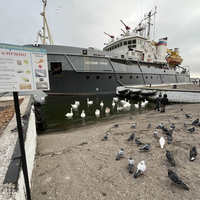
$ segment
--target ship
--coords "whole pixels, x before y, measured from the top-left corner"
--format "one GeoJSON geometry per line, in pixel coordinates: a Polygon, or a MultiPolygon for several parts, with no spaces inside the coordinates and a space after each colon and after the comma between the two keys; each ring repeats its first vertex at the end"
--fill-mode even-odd
{"type": "Polygon", "coordinates": [[[50,84],[48,87],[47,95],[86,95],[109,94],[116,94],[116,88],[121,86],[125,87],[130,86],[172,84],[190,83],[190,78],[189,67],[181,67],[180,65],[183,60],[179,55],[179,51],[178,47],[173,50],[167,48],[168,37],[161,38],[156,42],[150,39],[150,32],[152,24],[152,17],[156,15],[156,6],[154,11],[150,11],[139,23],[133,30],[121,20],[122,24],[125,28],[120,36],[116,38],[114,36],[104,32],[109,38],[109,42],[105,43],[105,47],[101,50],[91,47],[84,48],[69,46],[54,45],[48,26],[45,15],[46,0],[44,0],[44,9],[41,14],[44,20],[43,27],[43,36],[40,30],[37,37],[41,39],[42,44],[39,44],[38,39],[33,45],[29,44],[24,46],[34,46],[38,48],[46,49],[47,55],[49,79],[50,84]],[[46,44],[46,38],[49,39],[50,44],[46,44]],[[45,29],[48,31],[48,37],[46,36],[45,29]]]}

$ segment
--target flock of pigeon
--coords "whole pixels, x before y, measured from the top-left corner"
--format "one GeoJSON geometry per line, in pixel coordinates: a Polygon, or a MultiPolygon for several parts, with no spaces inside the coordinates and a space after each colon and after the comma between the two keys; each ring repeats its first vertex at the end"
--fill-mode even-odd
{"type": "MultiPolygon", "coordinates": [[[[130,110],[131,106],[130,100],[127,100],[125,97],[125,100],[120,100],[120,106],[115,103],[119,101],[119,98],[117,97],[113,97],[112,104],[113,109],[116,105],[117,107],[117,111],[119,111],[126,110],[126,111],[130,110]]],[[[68,118],[72,118],[73,116],[73,110],[77,110],[80,105],[80,102],[76,100],[74,104],[71,104],[71,112],[66,114],[65,116],[68,118]]],[[[147,105],[148,103],[148,101],[146,99],[140,103],[141,107],[143,107],[147,105]]],[[[100,110],[98,109],[96,109],[94,114],[95,114],[96,117],[99,117],[100,115],[100,110]]],[[[89,98],[87,98],[87,105],[89,106],[93,105],[93,101],[89,100],[89,98]]],[[[85,110],[83,110],[82,109],[81,118],[85,118],[86,117],[85,110]]],[[[110,113],[110,108],[106,107],[105,109],[105,113],[108,114],[110,113]]],[[[101,101],[100,104],[101,109],[103,109],[104,105],[103,101],[101,101]]],[[[136,103],[138,104],[134,104],[134,105],[136,109],[139,108],[139,104],[140,102],[136,103]]]]}
{"type": "MultiPolygon", "coordinates": [[[[161,123],[155,128],[158,129],[162,129],[163,133],[163,134],[167,136],[167,143],[169,144],[172,142],[173,138],[173,131],[175,128],[175,123],[171,124],[171,126],[169,130],[168,129],[164,127],[163,123],[161,123]]],[[[177,174],[170,169],[168,169],[168,176],[172,183],[181,186],[187,190],[189,190],[188,186],[181,180],[177,174]]],[[[151,145],[152,144],[148,143],[144,145],[138,138],[135,137],[135,133],[132,133],[128,139],[126,140],[130,141],[135,139],[135,144],[136,142],[137,146],[142,145],[143,145],[139,150],[142,151],[148,151],[151,149],[151,145]]],[[[146,165],[144,160],[142,160],[137,166],[134,176],[134,178],[137,178],[140,174],[144,174],[146,170],[146,165]]],[[[175,160],[173,154],[168,150],[166,150],[166,157],[172,166],[176,166],[175,160]]],[[[128,169],[130,174],[134,174],[134,164],[135,164],[134,160],[132,157],[128,158],[128,169]]],[[[196,147],[194,147],[190,150],[189,155],[189,159],[190,161],[194,161],[196,159],[197,155],[196,147]]],[[[118,152],[116,159],[117,161],[121,159],[123,157],[124,153],[124,148],[120,148],[118,152]]],[[[161,149],[162,148],[163,148],[165,144],[165,140],[164,137],[160,137],[159,141],[161,149]]],[[[192,122],[192,125],[196,126],[200,126],[199,119],[196,119],[196,120],[192,122]]],[[[188,132],[193,133],[195,130],[195,126],[191,128],[187,129],[188,132]]],[[[102,139],[102,141],[104,141],[108,139],[108,134],[106,134],[102,139]]],[[[158,134],[157,130],[154,130],[154,136],[158,138],[158,134]]],[[[134,123],[131,127],[131,128],[135,128],[137,125],[137,123],[134,123]]],[[[188,114],[185,114],[186,119],[191,118],[188,114]]],[[[150,122],[147,127],[148,129],[152,127],[150,122]]],[[[183,123],[183,124],[185,128],[188,124],[186,122],[183,123]]],[[[178,119],[178,117],[176,116],[172,116],[176,119],[178,119]]],[[[118,127],[118,124],[113,126],[118,127]]]]}

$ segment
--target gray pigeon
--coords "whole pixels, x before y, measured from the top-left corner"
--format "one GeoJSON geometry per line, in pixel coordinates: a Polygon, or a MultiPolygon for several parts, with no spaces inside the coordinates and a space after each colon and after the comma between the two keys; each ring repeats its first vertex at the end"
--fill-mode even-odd
{"type": "Polygon", "coordinates": [[[197,123],[196,126],[200,126],[200,123],[197,123]]]}
{"type": "Polygon", "coordinates": [[[154,132],[154,136],[157,137],[158,133],[155,129],[154,132]]]}
{"type": "Polygon", "coordinates": [[[174,129],[175,127],[174,123],[173,123],[170,128],[174,129]]]}
{"type": "Polygon", "coordinates": [[[118,125],[120,124],[116,124],[112,126],[117,127],[120,126],[118,125]]]}
{"type": "Polygon", "coordinates": [[[172,182],[173,183],[175,184],[183,187],[187,190],[189,190],[188,186],[179,178],[177,174],[170,169],[168,169],[168,176],[172,182]]]}
{"type": "Polygon", "coordinates": [[[187,130],[188,131],[191,133],[193,133],[195,131],[195,127],[193,127],[187,130]]]}
{"type": "Polygon", "coordinates": [[[175,115],[173,115],[174,119],[179,119],[179,117],[175,115]]]}
{"type": "Polygon", "coordinates": [[[191,118],[192,117],[187,114],[185,114],[186,119],[187,118],[191,118]]]}
{"type": "Polygon", "coordinates": [[[163,133],[169,132],[168,131],[170,130],[166,129],[164,126],[162,127],[163,133]]]}
{"type": "Polygon", "coordinates": [[[185,122],[183,123],[184,127],[187,127],[189,125],[185,122]]]}
{"type": "Polygon", "coordinates": [[[196,147],[193,147],[190,151],[190,161],[194,161],[196,158],[197,154],[196,147]]]}
{"type": "Polygon", "coordinates": [[[139,150],[146,150],[144,151],[150,150],[151,146],[150,143],[147,143],[147,144],[140,148],[139,150]]]}
{"type": "Polygon", "coordinates": [[[133,174],[134,161],[131,156],[128,160],[128,166],[130,175],[131,174],[133,174]]]}
{"type": "Polygon", "coordinates": [[[135,171],[134,178],[137,178],[140,174],[144,174],[145,170],[146,172],[146,167],[145,162],[143,159],[137,166],[136,173],[135,171]]]}
{"type": "Polygon", "coordinates": [[[198,118],[192,122],[192,125],[197,125],[195,124],[199,123],[199,119],[198,118]]]}
{"type": "Polygon", "coordinates": [[[155,128],[158,129],[162,129],[163,125],[164,127],[163,123],[161,123],[155,128]]]}
{"type": "Polygon", "coordinates": [[[139,139],[135,138],[135,141],[137,145],[138,146],[143,144],[139,139]]]}
{"type": "Polygon", "coordinates": [[[173,132],[173,130],[170,130],[164,133],[167,135],[168,135],[172,136],[173,132]]]}
{"type": "Polygon", "coordinates": [[[131,128],[135,128],[137,125],[137,123],[134,123],[131,127],[131,128]]]}
{"type": "Polygon", "coordinates": [[[102,141],[109,139],[108,138],[108,134],[106,134],[102,139],[102,141]]]}
{"type": "MultiPolygon", "coordinates": [[[[23,132],[25,130],[26,124],[25,122],[21,122],[22,130],[23,132]]],[[[15,128],[10,131],[12,132],[18,132],[18,126],[15,127],[15,128]]]]}
{"type": "Polygon", "coordinates": [[[174,166],[176,165],[175,162],[173,155],[169,150],[166,150],[166,156],[169,162],[174,166]]]}
{"type": "Polygon", "coordinates": [[[117,162],[120,158],[122,158],[124,154],[124,149],[122,147],[118,152],[118,154],[116,158],[117,162]]]}
{"type": "Polygon", "coordinates": [[[132,116],[129,116],[130,119],[132,119],[132,116]]]}
{"type": "Polygon", "coordinates": [[[172,140],[172,135],[168,135],[167,138],[168,144],[170,144],[172,140]]]}
{"type": "Polygon", "coordinates": [[[128,141],[133,140],[135,137],[135,133],[132,133],[128,139],[128,141]]]}
{"type": "Polygon", "coordinates": [[[149,123],[147,127],[149,129],[151,127],[151,123],[149,123]]]}

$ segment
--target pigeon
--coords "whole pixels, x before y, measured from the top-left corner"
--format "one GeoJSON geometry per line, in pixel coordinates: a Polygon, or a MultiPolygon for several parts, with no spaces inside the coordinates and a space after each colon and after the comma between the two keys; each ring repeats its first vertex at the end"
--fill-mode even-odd
{"type": "Polygon", "coordinates": [[[158,133],[155,129],[154,132],[154,136],[157,137],[158,133]]]}
{"type": "Polygon", "coordinates": [[[196,126],[200,126],[200,123],[197,123],[196,126]]]}
{"type": "Polygon", "coordinates": [[[186,119],[187,118],[191,118],[192,117],[187,114],[185,114],[186,119]]]}
{"type": "Polygon", "coordinates": [[[134,123],[131,127],[131,128],[135,128],[137,125],[137,123],[134,123]]]}
{"type": "Polygon", "coordinates": [[[151,127],[151,123],[149,123],[147,127],[149,129],[151,127]]]}
{"type": "Polygon", "coordinates": [[[112,126],[117,127],[120,126],[118,125],[120,124],[116,124],[112,126]]]}
{"type": "Polygon", "coordinates": [[[187,127],[189,125],[185,122],[183,123],[184,127],[187,127]]]}
{"type": "Polygon", "coordinates": [[[191,133],[193,133],[195,131],[195,127],[193,127],[187,130],[188,131],[191,133]]]}
{"type": "Polygon", "coordinates": [[[162,136],[159,140],[159,141],[161,148],[163,148],[165,143],[165,140],[162,136]]]}
{"type": "MultiPolygon", "coordinates": [[[[25,128],[26,127],[26,123],[25,122],[21,122],[22,130],[23,132],[25,128]]],[[[15,128],[10,131],[12,132],[18,132],[18,126],[15,127],[15,128]]]]}
{"type": "Polygon", "coordinates": [[[139,150],[150,150],[151,146],[150,143],[147,143],[147,144],[140,148],[139,150]]]}
{"type": "Polygon", "coordinates": [[[102,139],[102,141],[109,139],[108,138],[108,134],[106,134],[102,139]]]}
{"type": "Polygon", "coordinates": [[[134,161],[131,156],[128,160],[128,166],[130,175],[131,174],[133,174],[134,161]]]}
{"type": "Polygon", "coordinates": [[[197,155],[196,147],[193,147],[190,151],[190,161],[194,161],[197,155]]]}
{"type": "Polygon", "coordinates": [[[116,158],[117,162],[120,158],[122,158],[124,154],[124,150],[125,149],[121,148],[118,153],[117,157],[116,158]]]}
{"type": "Polygon", "coordinates": [[[162,129],[163,125],[164,127],[163,123],[161,123],[155,128],[158,129],[162,129]]]}
{"type": "Polygon", "coordinates": [[[135,133],[132,133],[128,139],[128,141],[133,140],[135,137],[135,133]]]}
{"type": "Polygon", "coordinates": [[[192,125],[197,125],[195,124],[199,123],[199,119],[197,118],[196,120],[192,122],[192,125]]]}
{"type": "Polygon", "coordinates": [[[135,171],[134,178],[136,178],[141,174],[142,174],[146,171],[146,167],[145,162],[143,159],[137,166],[136,173],[135,171]]]}
{"type": "Polygon", "coordinates": [[[179,117],[175,115],[173,115],[174,119],[179,119],[179,117]]]}
{"type": "Polygon", "coordinates": [[[177,165],[175,163],[175,161],[173,155],[169,150],[166,150],[166,156],[168,160],[172,165],[173,166],[177,165]]]}
{"type": "Polygon", "coordinates": [[[173,183],[175,184],[183,187],[187,190],[189,190],[188,186],[179,178],[177,174],[170,169],[168,169],[168,176],[172,182],[173,183]]]}
{"type": "Polygon", "coordinates": [[[24,120],[27,120],[30,115],[30,113],[26,113],[22,116],[20,117],[24,120]]]}
{"type": "Polygon", "coordinates": [[[129,116],[130,119],[132,119],[132,116],[129,116]]]}
{"type": "Polygon", "coordinates": [[[172,140],[172,135],[168,135],[167,138],[168,144],[170,144],[172,140]]]}
{"type": "Polygon", "coordinates": [[[162,128],[163,132],[164,133],[170,131],[163,126],[162,128]]]}
{"type": "Polygon", "coordinates": [[[173,123],[170,128],[174,129],[175,127],[174,123],[173,123]]]}
{"type": "Polygon", "coordinates": [[[143,144],[139,139],[135,138],[135,141],[137,145],[142,145],[143,144]]]}
{"type": "Polygon", "coordinates": [[[167,135],[172,136],[173,132],[173,130],[170,130],[164,133],[167,135]]]}

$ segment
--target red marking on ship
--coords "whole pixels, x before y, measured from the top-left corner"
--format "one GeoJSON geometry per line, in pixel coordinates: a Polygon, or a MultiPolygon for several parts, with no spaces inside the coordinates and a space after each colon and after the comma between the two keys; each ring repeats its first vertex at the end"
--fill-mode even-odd
{"type": "Polygon", "coordinates": [[[167,43],[163,41],[159,41],[161,42],[158,42],[158,46],[162,45],[167,46],[167,43]]]}

